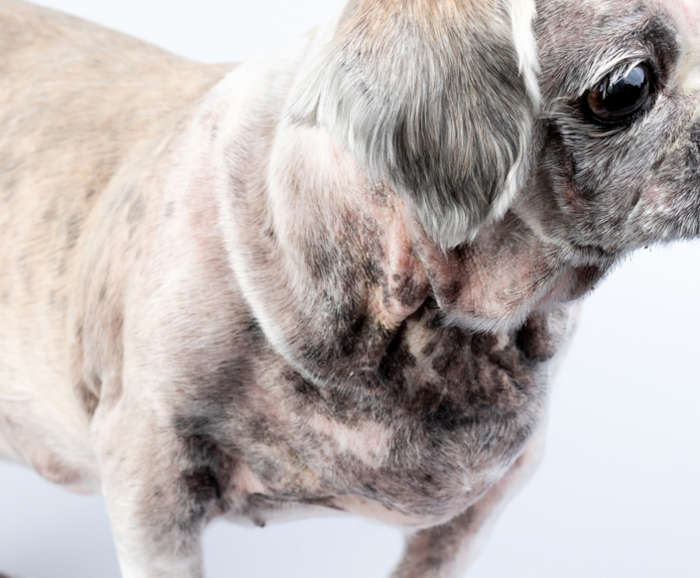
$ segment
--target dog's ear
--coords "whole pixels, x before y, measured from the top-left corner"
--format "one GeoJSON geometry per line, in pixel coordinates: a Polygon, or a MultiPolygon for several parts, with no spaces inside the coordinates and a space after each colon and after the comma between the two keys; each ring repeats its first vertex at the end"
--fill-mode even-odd
{"type": "Polygon", "coordinates": [[[502,216],[526,177],[531,130],[539,94],[536,77],[537,60],[532,28],[535,0],[351,0],[330,35],[305,62],[292,90],[286,116],[290,122],[323,126],[342,140],[365,167],[371,179],[388,184],[411,203],[428,236],[445,250],[471,240],[481,224],[502,216]]]}

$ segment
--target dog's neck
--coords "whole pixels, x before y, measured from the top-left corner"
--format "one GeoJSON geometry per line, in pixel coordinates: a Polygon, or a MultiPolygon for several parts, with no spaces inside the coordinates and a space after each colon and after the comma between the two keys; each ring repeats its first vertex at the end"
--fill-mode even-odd
{"type": "Polygon", "coordinates": [[[346,382],[347,376],[375,369],[395,334],[426,301],[433,298],[444,313],[443,320],[473,331],[509,332],[518,328],[535,312],[547,310],[584,293],[602,273],[595,268],[578,268],[568,262],[562,249],[536,233],[529,220],[512,211],[504,218],[483,226],[473,241],[445,253],[425,231],[409,200],[370,178],[344,143],[324,128],[282,121],[272,132],[241,112],[245,102],[260,107],[259,101],[285,91],[249,92],[238,87],[241,98],[220,136],[217,155],[230,175],[218,192],[220,217],[226,239],[230,261],[239,286],[271,345],[307,378],[319,384],[346,382]],[[232,146],[232,142],[246,143],[246,147],[232,146]]]}
{"type": "MultiPolygon", "coordinates": [[[[371,368],[380,359],[393,334],[429,299],[434,299],[444,314],[443,320],[467,330],[509,333],[521,327],[533,313],[548,311],[587,292],[603,273],[602,267],[576,266],[565,259],[566,251],[541,235],[512,210],[505,218],[484,226],[473,241],[445,253],[424,231],[409,202],[384,184],[371,182],[357,161],[338,140],[320,128],[288,126],[279,130],[270,165],[268,219],[273,226],[284,269],[292,270],[290,288],[303,287],[305,293],[296,295],[296,318],[293,323],[272,320],[276,327],[302,327],[305,336],[317,334],[325,336],[309,350],[305,344],[296,352],[293,348],[302,339],[290,334],[283,337],[287,354],[298,366],[320,381],[332,380],[336,366],[352,372],[356,367],[371,368]],[[346,344],[339,349],[323,349],[330,344],[346,344]]],[[[289,315],[289,307],[279,315],[289,315]]],[[[268,305],[266,315],[273,314],[268,305]]]]}

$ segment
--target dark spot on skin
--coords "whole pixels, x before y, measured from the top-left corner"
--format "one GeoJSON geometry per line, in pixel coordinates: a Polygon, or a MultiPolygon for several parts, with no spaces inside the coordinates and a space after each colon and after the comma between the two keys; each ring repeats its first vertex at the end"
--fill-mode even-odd
{"type": "Polygon", "coordinates": [[[432,570],[439,570],[444,564],[446,560],[442,558],[435,554],[428,554],[426,558],[426,566],[432,570]]]}
{"type": "Polygon", "coordinates": [[[595,284],[601,280],[607,271],[607,268],[592,265],[588,266],[583,266],[574,268],[575,282],[569,298],[572,299],[576,299],[583,296],[594,288],[595,284]]]}
{"type": "Polygon", "coordinates": [[[469,336],[463,331],[454,327],[442,329],[440,338],[441,348],[440,353],[434,357],[431,364],[433,369],[440,375],[445,375],[453,364],[454,361],[466,355],[466,346],[469,336]]]}
{"type": "Polygon", "coordinates": [[[359,315],[350,326],[348,331],[339,342],[341,354],[346,357],[352,355],[355,351],[360,341],[360,338],[363,333],[367,333],[366,329],[369,322],[368,316],[363,315],[359,315]]]}
{"type": "Polygon", "coordinates": [[[363,262],[362,267],[365,278],[365,282],[369,284],[377,284],[382,276],[383,274],[382,268],[378,266],[376,260],[373,258],[368,258],[363,262]]]}
{"type": "MultiPolygon", "coordinates": [[[[56,270],[59,277],[65,274],[68,264],[68,251],[74,248],[77,243],[80,236],[80,228],[82,221],[80,215],[75,214],[70,216],[64,225],[65,235],[65,250],[64,250],[56,270]]],[[[51,219],[55,219],[55,205],[54,208],[49,210],[45,216],[51,219]]]]}
{"type": "Polygon", "coordinates": [[[251,317],[248,322],[244,326],[244,330],[246,334],[251,340],[256,341],[260,340],[265,336],[260,325],[256,319],[251,317]]]}
{"type": "Polygon", "coordinates": [[[55,198],[51,203],[45,210],[42,214],[42,218],[43,222],[47,223],[56,219],[58,213],[57,206],[58,201],[55,198]]]}
{"type": "Polygon", "coordinates": [[[386,382],[395,381],[401,378],[405,368],[414,367],[416,364],[416,359],[405,342],[404,335],[406,327],[404,322],[401,328],[395,335],[386,350],[386,354],[382,359],[378,368],[378,374],[380,378],[386,382]]]}
{"type": "Polygon", "coordinates": [[[25,290],[28,295],[33,295],[33,278],[30,263],[29,255],[27,252],[23,252],[17,259],[17,267],[21,275],[25,290]]]}
{"type": "Polygon", "coordinates": [[[630,211],[637,207],[637,206],[640,202],[642,198],[643,193],[643,189],[641,188],[637,188],[634,193],[631,199],[630,204],[630,211]]]}
{"type": "Polygon", "coordinates": [[[369,483],[364,483],[363,486],[364,491],[371,496],[377,493],[377,489],[376,488],[373,484],[369,483]]]}
{"type": "Polygon", "coordinates": [[[351,424],[357,419],[362,403],[355,394],[356,392],[343,388],[330,387],[321,389],[313,383],[308,381],[295,371],[289,370],[284,372],[283,378],[287,383],[292,384],[297,397],[296,402],[300,411],[310,411],[322,413],[334,420],[347,424],[351,424]]]}
{"type": "Polygon", "coordinates": [[[486,356],[497,347],[498,341],[495,335],[488,333],[479,333],[472,336],[471,343],[471,348],[474,354],[478,356],[486,356]]]}
{"type": "Polygon", "coordinates": [[[93,417],[99,402],[99,398],[82,379],[77,386],[77,393],[83,408],[89,417],[93,417]]]}
{"type": "Polygon", "coordinates": [[[658,172],[665,163],[667,159],[666,154],[665,152],[659,156],[654,162],[651,169],[653,173],[658,173],[658,172]]]}
{"type": "Polygon", "coordinates": [[[440,287],[437,293],[439,300],[443,307],[448,308],[456,303],[462,290],[462,282],[459,280],[455,280],[449,285],[440,287]]]}
{"type": "Polygon", "coordinates": [[[521,360],[521,356],[517,350],[513,348],[509,348],[502,350],[493,351],[488,355],[487,359],[494,369],[500,369],[503,373],[494,372],[494,379],[502,384],[496,389],[502,391],[505,386],[509,385],[522,392],[526,391],[531,384],[530,374],[526,366],[524,366],[521,360]]]}
{"type": "Polygon", "coordinates": [[[440,375],[444,374],[447,370],[452,361],[452,355],[449,353],[444,353],[435,357],[432,361],[431,366],[434,371],[440,375]]]}
{"type": "Polygon", "coordinates": [[[171,217],[174,214],[175,204],[172,200],[166,204],[164,215],[167,218],[171,217]]]}
{"type": "Polygon", "coordinates": [[[424,297],[425,289],[425,284],[420,284],[412,277],[408,277],[400,287],[398,293],[399,299],[403,306],[410,307],[416,305],[424,297]]]}
{"type": "Polygon", "coordinates": [[[355,398],[352,393],[343,389],[331,389],[324,400],[328,407],[333,418],[350,424],[358,418],[362,410],[362,400],[355,398]]]}
{"type": "Polygon", "coordinates": [[[422,389],[413,401],[417,413],[423,414],[424,423],[430,428],[438,428],[445,431],[451,432],[459,428],[465,427],[473,423],[473,419],[465,413],[465,408],[455,405],[455,403],[443,397],[440,393],[429,389],[422,389]]]}
{"type": "Polygon", "coordinates": [[[389,188],[384,184],[375,184],[370,188],[369,192],[373,203],[380,207],[387,207],[391,206],[393,195],[389,188]]]}
{"type": "MultiPolygon", "coordinates": [[[[277,460],[263,456],[257,463],[255,471],[256,475],[265,483],[271,486],[280,484],[281,472],[288,464],[280,464],[277,460]]],[[[270,437],[271,441],[273,439],[271,435],[270,437]]],[[[266,431],[270,431],[269,427],[266,431]]]]}
{"type": "Polygon", "coordinates": [[[199,395],[203,395],[205,400],[210,400],[215,403],[217,407],[212,409],[212,415],[217,414],[234,404],[243,393],[250,378],[250,364],[245,358],[235,357],[221,361],[206,370],[206,372],[196,378],[196,389],[199,395]]]}
{"type": "Polygon", "coordinates": [[[85,200],[88,201],[94,197],[96,193],[96,192],[95,188],[92,188],[92,187],[88,189],[85,194],[85,200]]]}
{"type": "Polygon", "coordinates": [[[421,353],[424,357],[428,357],[432,356],[435,351],[438,344],[439,344],[439,340],[431,340],[422,348],[421,353]]]}
{"type": "Polygon", "coordinates": [[[383,285],[385,306],[389,306],[389,299],[395,298],[405,307],[412,307],[417,305],[425,298],[426,288],[425,284],[420,284],[410,275],[403,276],[395,273],[392,277],[394,284],[388,288],[386,284],[383,285]]]}
{"type": "Polygon", "coordinates": [[[426,327],[431,330],[435,330],[440,328],[444,326],[444,314],[438,310],[433,313],[430,318],[426,323],[426,327]]]}
{"type": "Polygon", "coordinates": [[[107,294],[107,287],[106,283],[101,286],[98,297],[98,299],[100,303],[104,302],[105,299],[107,294]]]}
{"type": "Polygon", "coordinates": [[[556,345],[552,342],[551,335],[548,328],[546,317],[539,315],[533,315],[527,321],[520,330],[516,333],[516,344],[518,348],[527,359],[536,362],[545,362],[552,358],[556,352],[556,345]]]}
{"type": "Polygon", "coordinates": [[[66,273],[68,258],[66,253],[64,252],[59,262],[56,272],[57,272],[57,276],[62,276],[66,273]]]}
{"type": "Polygon", "coordinates": [[[296,393],[304,397],[309,401],[319,401],[323,399],[319,390],[318,387],[299,376],[294,381],[294,386],[296,393]]]}
{"type": "MultiPolygon", "coordinates": [[[[0,182],[0,198],[3,202],[8,203],[14,198],[16,186],[17,184],[15,179],[11,175],[8,179],[7,177],[4,182],[0,182]]],[[[3,162],[4,166],[0,166],[0,176],[8,175],[17,168],[13,163],[8,163],[6,166],[3,162]]]]}
{"type": "Polygon", "coordinates": [[[219,444],[215,441],[216,425],[209,417],[196,415],[190,416],[179,415],[174,418],[173,424],[176,435],[182,447],[187,465],[181,471],[179,488],[184,493],[181,503],[184,511],[176,512],[178,529],[186,533],[198,532],[203,522],[216,511],[222,511],[226,509],[224,502],[223,488],[227,487],[232,475],[235,463],[234,457],[229,453],[224,452],[219,444]]]}
{"type": "Polygon", "coordinates": [[[129,225],[134,225],[138,223],[144,217],[146,210],[146,204],[143,195],[140,195],[132,201],[130,205],[127,213],[126,220],[129,225]]]}
{"type": "Polygon", "coordinates": [[[199,507],[204,508],[206,503],[214,500],[221,499],[222,495],[219,483],[212,469],[208,466],[204,466],[183,472],[182,479],[184,484],[189,495],[198,503],[199,507]]]}
{"type": "Polygon", "coordinates": [[[329,496],[327,497],[307,498],[302,500],[302,503],[309,505],[325,507],[331,509],[338,511],[345,511],[344,509],[338,506],[334,502],[334,496],[329,496]]]}
{"type": "Polygon", "coordinates": [[[321,281],[335,274],[340,264],[344,263],[344,259],[335,246],[328,242],[308,242],[304,252],[308,269],[314,279],[321,281]]]}
{"type": "Polygon", "coordinates": [[[324,339],[303,344],[299,349],[300,356],[312,367],[316,374],[330,380],[340,375],[344,381],[350,373],[355,372],[361,368],[363,372],[371,371],[376,368],[385,352],[387,343],[391,340],[392,333],[352,304],[334,310],[330,325],[324,339]],[[327,336],[334,336],[330,340],[327,336]]]}
{"type": "Polygon", "coordinates": [[[330,358],[331,354],[323,344],[306,344],[301,347],[300,353],[303,359],[310,362],[322,363],[330,358]]]}
{"type": "Polygon", "coordinates": [[[210,435],[211,421],[208,417],[199,415],[195,416],[189,416],[179,415],[174,418],[174,427],[178,436],[182,438],[188,438],[197,435],[210,435]]]}
{"type": "Polygon", "coordinates": [[[272,440],[271,429],[265,417],[257,416],[249,420],[248,425],[248,430],[252,440],[256,442],[267,443],[272,440]]]}
{"type": "Polygon", "coordinates": [[[81,217],[78,215],[72,215],[69,219],[66,224],[66,249],[69,250],[75,247],[80,234],[81,217]]]}

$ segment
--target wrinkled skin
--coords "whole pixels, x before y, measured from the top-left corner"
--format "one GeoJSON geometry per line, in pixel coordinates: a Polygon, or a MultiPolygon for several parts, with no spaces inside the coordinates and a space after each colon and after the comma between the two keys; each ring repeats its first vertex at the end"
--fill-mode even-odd
{"type": "MultiPolygon", "coordinates": [[[[461,174],[429,138],[433,109],[419,109],[429,126],[416,136],[401,123],[381,155],[394,155],[385,168],[356,141],[368,128],[324,105],[299,89],[316,71],[310,59],[326,32],[313,33],[276,60],[233,68],[196,65],[85,23],[12,0],[0,0],[0,122],[0,247],[0,455],[27,463],[49,479],[80,491],[100,487],[106,498],[124,577],[201,576],[199,537],[205,524],[218,515],[262,525],[280,513],[336,509],[369,516],[414,529],[395,577],[455,577],[474,551],[478,536],[537,460],[549,378],[575,323],[577,303],[621,256],[648,243],[700,236],[700,123],[696,52],[697,3],[616,0],[540,1],[533,29],[540,58],[536,92],[519,43],[513,49],[502,21],[510,2],[449,1],[439,19],[416,0],[398,18],[394,2],[351,2],[334,33],[355,41],[353,69],[368,74],[371,98],[386,54],[379,50],[384,21],[410,23],[395,29],[420,48],[425,21],[451,29],[460,17],[469,28],[467,48],[493,32],[501,47],[486,54],[460,53],[471,71],[493,63],[509,80],[485,77],[483,90],[519,103],[508,122],[473,113],[482,99],[464,94],[466,105],[450,108],[455,99],[442,99],[439,119],[458,117],[513,165],[494,176],[471,164],[461,174]],[[603,77],[632,62],[648,62],[657,84],[647,109],[625,127],[603,128],[586,115],[581,100],[603,77]],[[484,177],[503,186],[477,200],[451,189],[484,177]],[[413,186],[435,173],[437,208],[413,186]],[[434,215],[454,217],[444,229],[434,215]],[[428,172],[412,172],[424,157],[428,172]]],[[[346,89],[346,79],[318,79],[325,97],[346,89]]],[[[380,106],[382,128],[398,122],[380,106]]],[[[475,73],[458,86],[475,92],[475,73]]]]}

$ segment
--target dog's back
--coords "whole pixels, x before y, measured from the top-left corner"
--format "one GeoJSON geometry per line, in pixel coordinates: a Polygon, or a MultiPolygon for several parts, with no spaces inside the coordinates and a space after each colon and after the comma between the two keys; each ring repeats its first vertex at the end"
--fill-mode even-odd
{"type": "Polygon", "coordinates": [[[72,333],[68,313],[82,247],[93,242],[88,221],[92,209],[123,161],[141,143],[151,142],[180,119],[184,111],[223,75],[228,66],[206,66],[181,59],[137,40],[63,14],[14,0],[0,0],[0,241],[0,410],[0,454],[32,462],[41,472],[60,481],[65,474],[51,471],[40,448],[46,445],[76,447],[85,442],[86,417],[76,398],[70,376],[72,333]],[[13,438],[12,446],[2,438],[13,438]]]}

